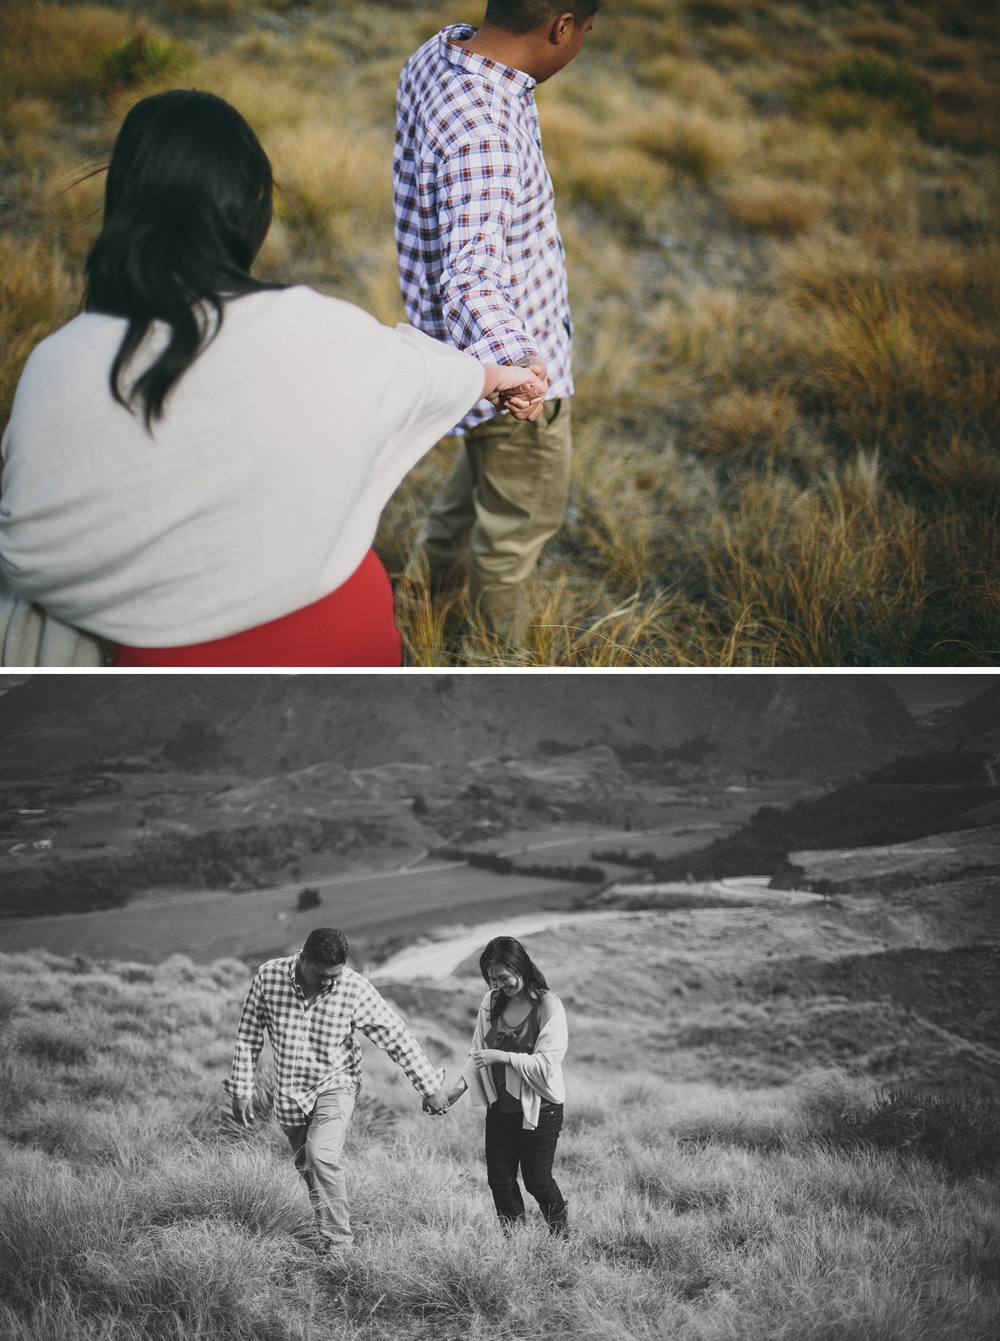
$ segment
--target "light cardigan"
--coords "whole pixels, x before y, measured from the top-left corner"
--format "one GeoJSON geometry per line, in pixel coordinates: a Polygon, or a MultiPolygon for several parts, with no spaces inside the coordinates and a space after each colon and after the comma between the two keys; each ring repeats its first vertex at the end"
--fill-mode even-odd
{"type": "MultiPolygon", "coordinates": [[[[24,368],[0,451],[4,459],[0,505],[0,572],[10,590],[63,622],[114,641],[140,647],[175,646],[226,637],[290,613],[327,595],[352,575],[373,541],[381,510],[404,475],[482,396],[483,368],[475,359],[406,327],[388,328],[347,302],[298,286],[243,296],[227,303],[221,329],[170,391],[164,416],[148,434],[140,417],[113,401],[107,377],[127,324],[123,319],[90,312],[77,317],[38,345],[24,368]]],[[[132,378],[150,363],[168,336],[159,322],[127,371],[132,378]]]]}
{"type": "MultiPolygon", "coordinates": [[[[541,1103],[564,1103],[565,1095],[561,1064],[569,1043],[565,1010],[555,993],[548,991],[541,997],[540,1028],[533,1052],[529,1053],[509,1052],[505,1075],[505,1085],[509,1094],[520,1097],[523,1116],[522,1127],[529,1130],[537,1128],[541,1103]]],[[[470,1058],[461,1074],[467,1085],[474,1103],[486,1106],[496,1101],[497,1094],[489,1068],[478,1069],[470,1058]]],[[[487,992],[480,1006],[473,1037],[473,1050],[483,1048],[490,1025],[491,992],[487,992]]]]}

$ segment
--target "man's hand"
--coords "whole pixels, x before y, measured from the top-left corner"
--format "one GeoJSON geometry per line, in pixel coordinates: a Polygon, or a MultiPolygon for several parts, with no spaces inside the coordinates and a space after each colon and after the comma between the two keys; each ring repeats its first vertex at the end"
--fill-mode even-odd
{"type": "Polygon", "coordinates": [[[548,387],[545,361],[536,357],[531,358],[511,366],[485,364],[483,396],[498,410],[507,409],[515,419],[533,421],[541,415],[548,387]]]}
{"type": "Polygon", "coordinates": [[[436,1092],[424,1098],[422,1104],[423,1111],[432,1115],[442,1115],[447,1112],[450,1104],[449,1096],[443,1087],[436,1092]]]}
{"type": "Polygon", "coordinates": [[[474,1049],[470,1054],[475,1065],[480,1070],[495,1064],[507,1064],[508,1053],[494,1049],[474,1049]]]}
{"type": "Polygon", "coordinates": [[[254,1120],[254,1115],[252,1109],[252,1100],[248,1098],[239,1098],[234,1096],[232,1102],[232,1110],[233,1118],[239,1126],[247,1129],[254,1120]]]}

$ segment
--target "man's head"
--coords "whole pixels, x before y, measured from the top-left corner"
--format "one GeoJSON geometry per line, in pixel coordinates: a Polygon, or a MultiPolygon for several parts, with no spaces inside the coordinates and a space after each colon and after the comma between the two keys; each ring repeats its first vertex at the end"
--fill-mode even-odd
{"type": "Polygon", "coordinates": [[[343,932],[333,928],[318,928],[311,932],[304,943],[299,959],[299,967],[302,979],[310,989],[317,990],[330,985],[343,974],[348,952],[348,942],[343,932]]]}
{"type": "Polygon", "coordinates": [[[598,7],[598,0],[488,0],[483,27],[493,28],[531,49],[527,64],[522,62],[518,65],[541,83],[563,68],[577,55],[592,24],[598,7]]]}
{"type": "Polygon", "coordinates": [[[598,0],[488,0],[485,21],[515,34],[525,34],[566,14],[572,17],[577,27],[583,27],[587,20],[593,18],[598,8],[598,0]]]}

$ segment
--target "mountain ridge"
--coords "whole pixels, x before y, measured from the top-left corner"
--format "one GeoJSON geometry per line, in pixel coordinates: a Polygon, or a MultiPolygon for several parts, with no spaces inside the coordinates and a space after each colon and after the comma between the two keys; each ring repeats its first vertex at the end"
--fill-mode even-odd
{"type": "Polygon", "coordinates": [[[134,756],[169,760],[175,768],[227,767],[258,776],[304,768],[331,759],[351,769],[397,762],[467,763],[474,758],[531,755],[541,748],[569,752],[604,744],[618,751],[667,752],[699,740],[708,766],[759,777],[775,775],[834,781],[860,775],[899,756],[923,752],[929,740],[892,689],[869,676],[648,675],[469,676],[265,675],[246,676],[34,677],[0,697],[0,779],[37,776],[134,756]]]}

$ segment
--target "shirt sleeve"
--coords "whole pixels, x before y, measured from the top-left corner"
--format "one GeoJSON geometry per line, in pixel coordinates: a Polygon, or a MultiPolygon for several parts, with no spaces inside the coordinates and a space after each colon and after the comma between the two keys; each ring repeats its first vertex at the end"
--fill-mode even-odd
{"type": "Polygon", "coordinates": [[[238,1026],[230,1079],[223,1086],[235,1098],[249,1098],[252,1093],[255,1066],[263,1045],[265,1021],[264,1000],[261,981],[259,973],[254,979],[244,1005],[238,1026]]]}
{"type": "Polygon", "coordinates": [[[443,264],[440,286],[444,316],[451,337],[459,347],[483,362],[513,364],[538,352],[515,313],[511,293],[511,264],[507,249],[507,238],[521,190],[515,158],[510,146],[497,138],[464,145],[441,161],[437,181],[438,217],[443,264]]]}
{"type": "Polygon", "coordinates": [[[402,1068],[416,1090],[425,1097],[434,1094],[443,1085],[444,1073],[434,1068],[400,1017],[385,1001],[373,986],[365,980],[361,984],[353,1021],[369,1039],[384,1051],[402,1068]]]}

